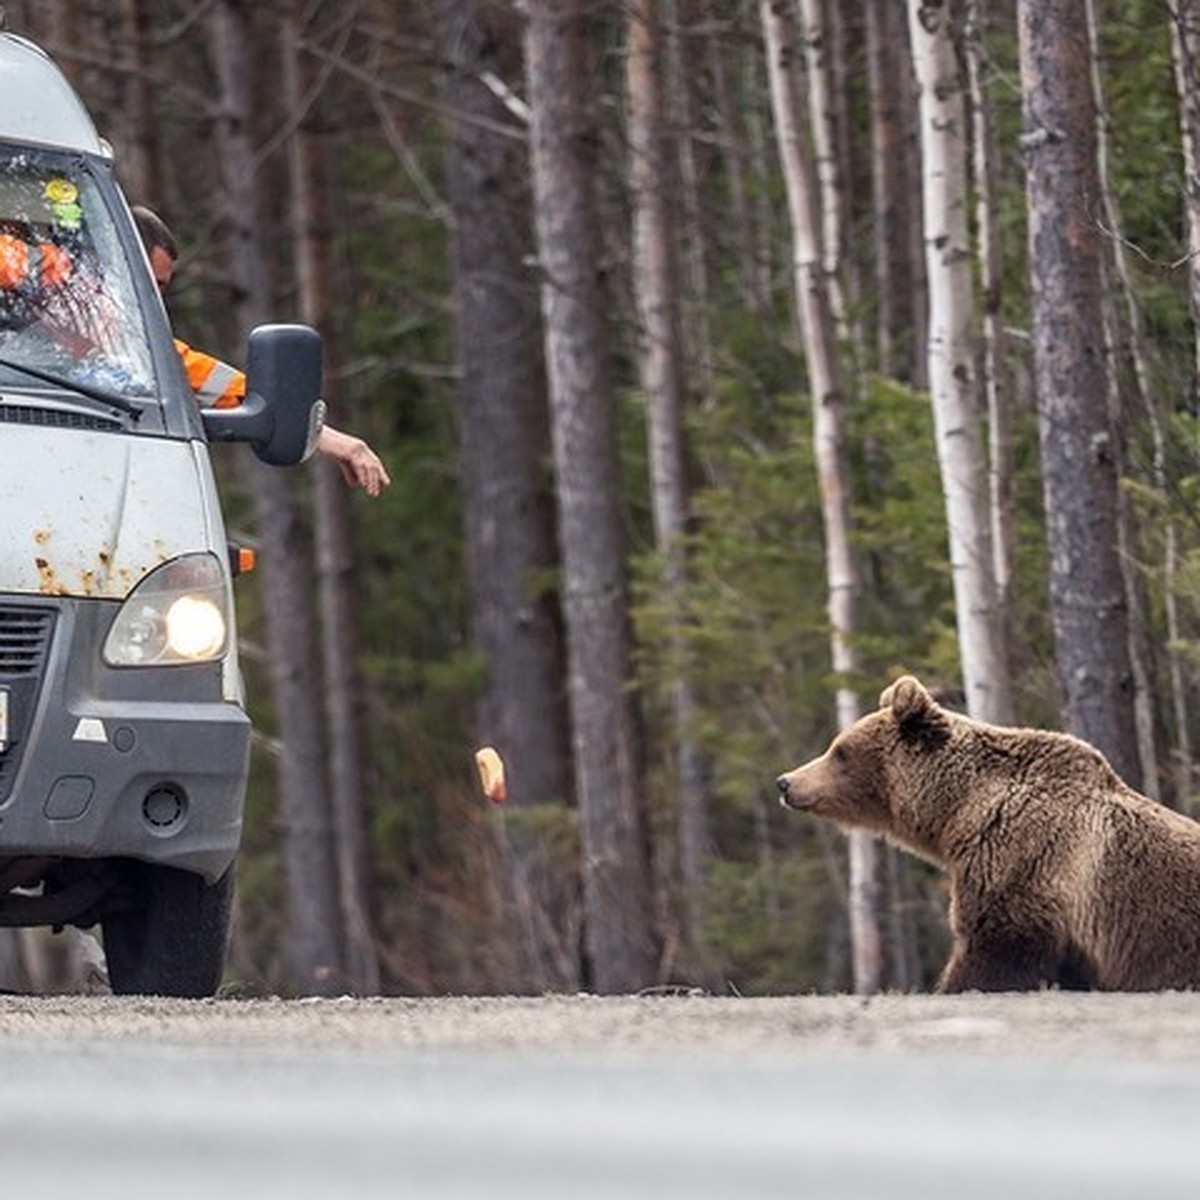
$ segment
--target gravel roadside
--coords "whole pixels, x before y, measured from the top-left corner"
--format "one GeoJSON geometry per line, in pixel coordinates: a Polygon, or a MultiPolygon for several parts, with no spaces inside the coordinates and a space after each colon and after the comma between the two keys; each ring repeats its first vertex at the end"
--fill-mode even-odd
{"type": "Polygon", "coordinates": [[[139,997],[58,997],[0,996],[0,1041],[84,1039],[287,1048],[298,1045],[346,1050],[404,1050],[459,1049],[600,1055],[793,1056],[938,1054],[1069,1060],[1082,1057],[1127,1061],[1200,1061],[1200,996],[1192,993],[1110,994],[1044,992],[1029,994],[933,996],[726,998],[687,996],[596,997],[592,996],[395,998],[171,1000],[139,997]]]}

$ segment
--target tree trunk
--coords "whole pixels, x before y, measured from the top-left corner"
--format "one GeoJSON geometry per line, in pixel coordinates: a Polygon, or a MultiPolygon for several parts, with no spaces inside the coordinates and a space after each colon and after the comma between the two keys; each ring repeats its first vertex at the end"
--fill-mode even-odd
{"type": "Polygon", "coordinates": [[[1128,649],[1128,616],[1123,577],[1118,560],[1117,461],[1106,403],[1108,384],[1105,355],[1100,236],[1093,215],[1100,197],[1084,0],[1020,0],[1018,11],[1032,297],[1034,362],[1050,564],[1050,595],[1059,679],[1068,729],[1106,753],[1116,771],[1135,787],[1141,784],[1135,728],[1133,682],[1128,649]]]}
{"type": "MultiPolygon", "coordinates": [[[[1175,84],[1180,100],[1180,136],[1183,150],[1184,210],[1188,232],[1188,296],[1192,310],[1194,367],[1190,396],[1192,413],[1200,413],[1200,7],[1195,0],[1182,0],[1171,7],[1171,50],[1175,65],[1175,84]]],[[[1180,797],[1188,797],[1192,789],[1192,742],[1186,677],[1181,650],[1180,617],[1176,592],[1180,552],[1178,526],[1169,516],[1164,534],[1163,581],[1171,688],[1171,712],[1175,719],[1175,761],[1176,789],[1180,797]]]]}
{"type": "MultiPolygon", "coordinates": [[[[833,669],[839,681],[837,692],[837,725],[843,730],[859,718],[860,708],[851,680],[858,667],[855,645],[860,579],[850,538],[850,491],[844,413],[845,397],[840,378],[832,307],[826,284],[813,170],[800,115],[801,110],[794,75],[794,29],[777,0],[761,0],[760,12],[764,31],[777,138],[788,199],[793,243],[793,280],[804,343],[813,408],[814,444],[824,529],[833,669]]],[[[883,962],[878,870],[878,843],[866,833],[850,834],[850,916],[855,990],[867,994],[880,990],[883,962]]]]}
{"type": "MultiPolygon", "coordinates": [[[[667,35],[667,120],[678,132],[675,142],[680,197],[679,206],[684,216],[680,239],[683,268],[685,319],[681,337],[687,360],[695,364],[696,379],[694,384],[705,404],[714,402],[716,394],[716,371],[709,284],[709,250],[702,223],[703,206],[701,200],[694,111],[693,63],[696,57],[695,36],[679,19],[679,0],[665,0],[667,35]]],[[[723,74],[714,71],[714,87],[719,108],[723,74]]],[[[689,4],[688,13],[695,12],[695,7],[689,4]]]]}
{"type": "MultiPolygon", "coordinates": [[[[1195,0],[1181,0],[1171,6],[1173,59],[1179,103],[1181,141],[1183,154],[1185,217],[1188,234],[1188,285],[1193,328],[1193,375],[1190,392],[1192,412],[1200,412],[1200,4],[1195,0]]],[[[1190,732],[1190,716],[1183,658],[1177,595],[1179,536],[1176,522],[1168,517],[1164,538],[1163,586],[1165,599],[1167,648],[1175,734],[1175,769],[1177,794],[1182,798],[1190,795],[1193,753],[1190,732]]]]}
{"type": "Polygon", "coordinates": [[[150,22],[145,0],[120,0],[121,31],[117,41],[123,76],[118,107],[123,117],[124,154],[121,158],[123,188],[138,202],[161,207],[163,182],[160,167],[162,157],[159,145],[158,108],[147,68],[147,44],[150,22]]]}
{"type": "MultiPolygon", "coordinates": [[[[664,563],[664,606],[669,613],[679,613],[688,574],[684,542],[689,504],[683,413],[686,391],[681,351],[678,276],[670,198],[674,192],[667,164],[663,86],[662,30],[658,0],[631,0],[627,8],[628,48],[627,69],[631,193],[634,212],[634,287],[639,309],[639,372],[647,409],[651,501],[656,547],[664,563]]],[[[678,797],[678,840],[686,945],[697,967],[703,958],[705,870],[710,849],[703,760],[694,732],[696,706],[684,633],[678,627],[670,637],[670,657],[674,665],[669,699],[674,727],[678,797]]]]}
{"type": "MultiPolygon", "coordinates": [[[[1180,128],[1184,165],[1185,216],[1188,234],[1188,287],[1193,326],[1200,331],[1200,3],[1196,0],[1170,0],[1168,6],[1171,17],[1172,47],[1177,92],[1179,96],[1180,128]]],[[[1200,332],[1197,333],[1193,348],[1194,360],[1191,387],[1191,409],[1200,412],[1200,332]]]]}
{"type": "MultiPolygon", "coordinates": [[[[310,601],[312,586],[309,545],[301,516],[283,472],[253,463],[250,470],[260,542],[259,558],[268,622],[268,642],[279,745],[278,773],[287,891],[287,954],[292,986],[306,993],[338,993],[344,985],[335,849],[326,779],[316,622],[310,601]]],[[[224,228],[229,239],[228,265],[234,286],[233,310],[243,332],[267,320],[271,307],[262,242],[259,198],[249,123],[250,103],[248,89],[255,46],[244,6],[220,0],[208,16],[222,115],[215,132],[223,176],[224,228]]]]}
{"type": "Polygon", "coordinates": [[[813,147],[814,166],[819,198],[822,264],[829,299],[839,336],[847,339],[847,308],[841,285],[842,246],[845,221],[845,194],[838,152],[839,130],[844,116],[839,112],[831,65],[831,49],[825,0],[800,0],[801,39],[804,45],[813,147]]]}
{"type": "MultiPolygon", "coordinates": [[[[1136,417],[1136,410],[1126,411],[1121,382],[1125,365],[1131,366],[1139,409],[1146,414],[1154,448],[1152,470],[1161,485],[1165,450],[1164,435],[1153,400],[1139,311],[1125,250],[1120,209],[1109,179],[1108,122],[1101,73],[1099,37],[1093,0],[1085,0],[1093,98],[1096,111],[1097,174],[1100,188],[1100,205],[1104,223],[1110,234],[1105,243],[1107,251],[1102,268],[1108,383],[1109,420],[1114,433],[1119,478],[1128,471],[1129,453],[1125,431],[1127,419],[1136,417]],[[1127,321],[1125,339],[1121,335],[1117,298],[1123,299],[1127,321]]],[[[1143,792],[1154,799],[1160,799],[1155,710],[1150,648],[1146,617],[1145,584],[1140,563],[1144,560],[1136,512],[1126,488],[1118,485],[1117,504],[1119,562],[1123,573],[1129,613],[1130,663],[1133,674],[1136,728],[1143,792]]]]}
{"type": "Polygon", "coordinates": [[[557,607],[545,581],[556,568],[554,500],[546,469],[551,453],[537,288],[529,275],[531,209],[525,131],[481,79],[487,73],[516,86],[521,69],[520,30],[493,5],[473,0],[450,0],[443,6],[442,45],[448,69],[445,84],[449,126],[447,173],[450,202],[455,215],[451,245],[459,374],[457,389],[472,639],[488,665],[487,686],[478,714],[479,741],[496,745],[506,759],[511,805],[500,826],[510,880],[507,906],[515,936],[511,987],[518,992],[573,991],[581,985],[579,863],[560,849],[570,838],[547,839],[534,816],[540,811],[566,823],[573,794],[568,713],[564,692],[565,660],[557,607]]]}
{"type": "MultiPolygon", "coordinates": [[[[702,65],[706,64],[711,93],[702,100],[710,105],[721,152],[719,163],[730,211],[730,229],[741,303],[752,313],[763,313],[767,307],[768,280],[760,252],[762,235],[752,194],[754,174],[751,158],[750,129],[756,118],[745,100],[747,86],[738,67],[744,56],[730,53],[730,42],[713,31],[719,20],[713,0],[673,0],[675,6],[691,13],[696,27],[707,32],[692,33],[690,41],[703,38],[704,60],[676,65],[669,94],[675,96],[695,89],[694,79],[702,65]]],[[[690,154],[696,132],[690,122],[678,125],[686,134],[685,145],[690,154]]],[[[684,231],[696,241],[703,241],[703,232],[698,225],[696,232],[684,231]]],[[[756,62],[757,58],[745,56],[745,61],[756,62]]],[[[730,21],[741,24],[736,15],[730,21]]]]}
{"type": "Polygon", "coordinates": [[[874,231],[875,367],[881,375],[913,383],[924,377],[925,303],[919,239],[912,231],[920,226],[920,193],[915,166],[906,85],[911,73],[905,16],[891,0],[865,0],[871,154],[871,208],[874,231]]]}
{"type": "Polygon", "coordinates": [[[954,46],[949,5],[910,0],[910,36],[915,72],[919,83],[924,222],[930,313],[928,367],[939,463],[946,508],[961,665],[968,710],[975,718],[999,724],[1013,723],[1012,694],[995,583],[988,481],[977,391],[972,263],[967,207],[967,115],[954,46]]]}
{"type": "MultiPolygon", "coordinates": [[[[317,576],[324,675],[323,704],[329,751],[329,779],[348,987],[359,994],[374,994],[380,991],[380,973],[370,901],[370,866],[364,810],[365,780],[362,758],[361,705],[362,683],[357,667],[357,606],[355,598],[353,544],[347,488],[337,465],[325,458],[315,461],[317,576]]],[[[327,305],[334,292],[331,258],[328,182],[320,136],[314,127],[311,105],[305,113],[305,97],[310,84],[298,41],[305,0],[295,0],[293,17],[285,20],[283,40],[283,98],[286,112],[305,115],[287,142],[299,319],[322,334],[325,366],[322,395],[331,413],[338,413],[338,348],[327,305]]]]}
{"type": "Polygon", "coordinates": [[[983,299],[982,326],[982,366],[988,429],[989,502],[996,604],[1001,640],[1006,652],[1008,677],[1012,675],[1012,614],[1016,544],[1014,501],[1014,450],[1012,428],[1011,396],[1003,315],[1003,258],[997,197],[996,165],[998,158],[993,110],[988,90],[989,61],[986,52],[979,0],[969,0],[965,42],[969,81],[975,192],[976,236],[979,249],[979,286],[983,299]]]}
{"type": "Polygon", "coordinates": [[[630,661],[613,387],[608,376],[608,344],[593,160],[596,144],[590,40],[580,0],[562,0],[555,4],[524,3],[527,94],[531,108],[531,148],[561,546],[575,770],[582,828],[585,940],[593,987],[604,993],[642,988],[656,980],[657,944],[653,926],[648,848],[640,795],[640,772],[628,683],[630,661]]]}

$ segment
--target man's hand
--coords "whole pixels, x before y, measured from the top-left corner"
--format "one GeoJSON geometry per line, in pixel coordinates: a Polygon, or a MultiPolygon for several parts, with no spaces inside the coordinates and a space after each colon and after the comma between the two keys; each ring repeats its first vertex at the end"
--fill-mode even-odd
{"type": "Polygon", "coordinates": [[[315,450],[337,462],[348,484],[360,487],[372,497],[377,497],[392,481],[381,459],[363,439],[343,432],[326,424],[319,434],[315,450]]]}

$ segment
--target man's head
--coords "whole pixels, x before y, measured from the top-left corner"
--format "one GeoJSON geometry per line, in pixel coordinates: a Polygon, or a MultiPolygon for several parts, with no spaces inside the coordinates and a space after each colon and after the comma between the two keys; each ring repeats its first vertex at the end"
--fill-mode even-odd
{"type": "Polygon", "coordinates": [[[148,256],[155,280],[160,290],[165,292],[172,279],[179,255],[177,243],[168,226],[155,212],[143,206],[133,206],[132,213],[148,256]]]}

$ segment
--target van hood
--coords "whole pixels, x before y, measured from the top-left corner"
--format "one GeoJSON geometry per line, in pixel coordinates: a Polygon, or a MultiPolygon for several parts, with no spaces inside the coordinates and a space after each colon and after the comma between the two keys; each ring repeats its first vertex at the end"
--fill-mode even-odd
{"type": "Polygon", "coordinates": [[[0,424],[0,592],[123,599],[150,570],[181,554],[213,548],[215,533],[205,511],[196,444],[152,437],[0,424]]]}

